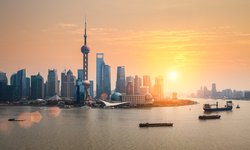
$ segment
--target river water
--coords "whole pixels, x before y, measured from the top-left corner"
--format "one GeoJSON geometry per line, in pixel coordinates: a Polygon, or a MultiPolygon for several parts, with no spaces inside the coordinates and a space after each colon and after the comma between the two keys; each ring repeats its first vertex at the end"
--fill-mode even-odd
{"type": "MultiPolygon", "coordinates": [[[[85,109],[81,108],[61,109],[54,107],[50,107],[8,106],[0,106],[0,150],[61,150],[110,149],[139,149],[148,150],[157,149],[180,150],[237,150],[250,150],[250,101],[233,101],[235,107],[238,103],[241,107],[239,110],[234,107],[232,111],[226,112],[212,113],[221,115],[221,119],[217,120],[210,120],[202,121],[198,120],[198,116],[203,114],[202,105],[206,102],[215,103],[215,100],[208,100],[196,99],[199,104],[195,105],[176,107],[164,107],[136,109],[85,109]],[[173,122],[175,126],[171,127],[139,128],[138,124],[142,122],[173,122]],[[25,121],[15,122],[9,122],[8,118],[14,118],[25,119],[25,121]]],[[[225,100],[219,100],[219,104],[224,105],[225,100]]]]}

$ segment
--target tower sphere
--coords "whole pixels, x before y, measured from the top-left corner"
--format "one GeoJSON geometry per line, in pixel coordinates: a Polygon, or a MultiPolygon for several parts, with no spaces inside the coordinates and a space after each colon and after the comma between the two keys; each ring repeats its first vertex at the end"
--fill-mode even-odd
{"type": "Polygon", "coordinates": [[[89,53],[90,50],[87,45],[83,45],[81,48],[81,52],[84,54],[85,54],[89,53]]]}

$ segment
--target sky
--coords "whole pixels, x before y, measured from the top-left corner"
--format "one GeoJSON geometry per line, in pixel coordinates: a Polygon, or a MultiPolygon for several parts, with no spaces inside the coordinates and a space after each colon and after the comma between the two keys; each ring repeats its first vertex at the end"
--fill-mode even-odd
{"type": "Polygon", "coordinates": [[[250,0],[244,0],[166,0],[76,0],[72,1],[68,0],[0,0],[0,71],[6,72],[9,77],[19,69],[26,68],[28,76],[36,74],[40,72],[46,80],[48,69],[57,69],[59,77],[61,72],[65,69],[71,69],[76,76],[77,70],[82,67],[82,56],[80,49],[83,44],[84,18],[87,17],[87,23],[88,45],[90,49],[89,60],[89,78],[95,80],[96,63],[95,56],[97,52],[104,52],[105,63],[111,66],[112,89],[115,88],[117,66],[126,66],[126,76],[133,75],[150,75],[153,84],[156,76],[160,75],[164,77],[165,92],[194,92],[202,86],[206,85],[210,89],[212,83],[216,83],[218,90],[229,88],[240,90],[250,90],[250,19],[250,0]],[[168,77],[169,72],[176,72],[177,78],[173,79],[168,77]]]}

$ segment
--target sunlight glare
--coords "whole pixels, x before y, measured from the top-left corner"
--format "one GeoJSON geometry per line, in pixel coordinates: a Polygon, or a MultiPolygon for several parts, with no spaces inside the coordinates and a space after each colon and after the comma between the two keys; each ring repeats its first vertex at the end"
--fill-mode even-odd
{"type": "Polygon", "coordinates": [[[170,80],[176,80],[177,78],[177,73],[174,71],[170,71],[172,72],[169,72],[168,76],[170,80]]]}

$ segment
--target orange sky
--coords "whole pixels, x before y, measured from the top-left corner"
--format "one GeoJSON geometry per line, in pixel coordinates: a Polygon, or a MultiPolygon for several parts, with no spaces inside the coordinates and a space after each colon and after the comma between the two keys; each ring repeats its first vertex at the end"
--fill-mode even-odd
{"type": "Polygon", "coordinates": [[[0,3],[0,17],[1,21],[0,28],[0,70],[10,75],[19,69],[26,68],[28,76],[41,72],[44,78],[47,78],[47,70],[50,68],[56,68],[60,74],[64,68],[71,69],[76,76],[76,70],[82,66],[82,55],[79,49],[83,43],[83,22],[85,14],[87,15],[88,25],[88,45],[91,49],[90,56],[90,79],[95,79],[95,54],[98,52],[105,52],[105,62],[111,66],[112,72],[112,88],[113,90],[116,78],[116,66],[121,65],[126,66],[126,75],[152,75],[152,83],[155,76],[163,75],[165,78],[166,91],[173,91],[194,92],[202,85],[208,85],[209,89],[212,82],[217,83],[218,89],[231,88],[242,90],[250,89],[250,22],[249,18],[250,10],[250,1],[246,0],[222,0],[218,1],[204,0],[126,0],[93,0],[89,1],[79,0],[70,1],[66,0],[46,0],[42,1],[18,0],[2,0],[0,3]],[[166,77],[169,71],[177,71],[178,77],[176,81],[171,81],[166,77]]]}

